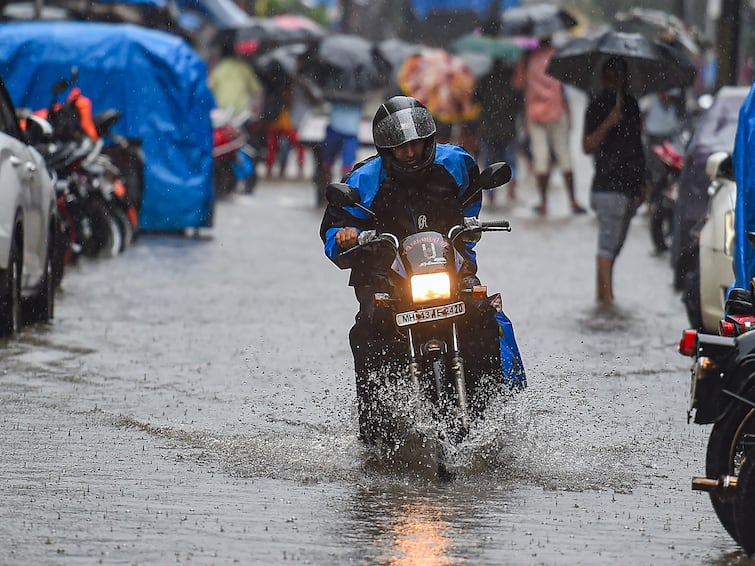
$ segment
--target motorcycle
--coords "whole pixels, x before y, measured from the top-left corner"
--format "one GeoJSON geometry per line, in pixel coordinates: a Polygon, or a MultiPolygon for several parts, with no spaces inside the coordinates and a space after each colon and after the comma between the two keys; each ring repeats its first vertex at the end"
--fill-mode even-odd
{"type": "MultiPolygon", "coordinates": [[[[526,388],[526,377],[511,323],[501,308],[500,294],[488,296],[486,287],[479,285],[470,286],[461,275],[462,255],[456,246],[479,238],[483,232],[511,231],[508,221],[483,222],[476,218],[465,218],[462,225],[453,226],[446,235],[433,231],[421,231],[399,240],[395,235],[368,230],[361,232],[357,245],[341,254],[385,253],[387,258],[393,257],[388,291],[374,294],[374,304],[385,311],[394,323],[400,351],[387,353],[385,366],[392,369],[384,384],[398,387],[397,394],[402,397],[405,386],[409,386],[419,404],[409,410],[421,411],[420,406],[428,408],[432,425],[421,443],[433,452],[430,456],[442,470],[445,464],[447,444],[456,444],[467,435],[477,410],[473,406],[468,391],[471,382],[483,389],[483,376],[467,374],[460,349],[461,333],[467,311],[474,300],[489,301],[496,311],[504,384],[510,389],[526,388]]],[[[384,446],[398,446],[403,440],[397,437],[406,429],[407,423],[398,422],[399,411],[376,399],[373,433],[384,446]]],[[[356,207],[375,217],[375,213],[360,203],[360,194],[345,183],[330,183],[325,190],[326,201],[337,207],[356,207]]],[[[484,190],[503,185],[511,179],[511,170],[507,163],[496,163],[481,172],[477,186],[464,205],[484,190]]],[[[421,420],[418,412],[414,412],[405,419],[412,426],[421,420]]]]}
{"type": "Polygon", "coordinates": [[[649,217],[649,228],[652,242],[657,253],[661,253],[669,249],[671,245],[675,205],[678,198],[679,182],[683,164],[684,156],[677,143],[667,140],[651,146],[649,169],[649,191],[647,198],[649,217]]]}
{"type": "MultiPolygon", "coordinates": [[[[65,229],[68,235],[68,249],[57,254],[57,264],[74,261],[80,254],[90,257],[117,255],[132,241],[136,225],[135,209],[127,200],[126,189],[122,181],[120,171],[104,152],[105,141],[99,134],[91,112],[91,101],[83,95],[77,86],[78,70],[74,66],[70,78],[57,81],[51,89],[50,106],[32,113],[47,120],[52,126],[52,136],[36,146],[45,158],[48,167],[55,176],[60,216],[64,219],[65,229]],[[63,101],[58,100],[61,94],[68,93],[63,101]]],[[[105,120],[101,120],[102,128],[109,127],[105,120]]]]}
{"type": "Polygon", "coordinates": [[[221,195],[234,192],[238,186],[244,193],[251,194],[256,186],[258,178],[256,163],[258,156],[258,151],[250,142],[247,130],[248,114],[242,114],[234,116],[226,109],[216,109],[211,110],[211,118],[213,130],[213,152],[214,182],[216,194],[221,195]]]}
{"type": "Polygon", "coordinates": [[[720,324],[721,335],[706,334],[690,329],[683,332],[678,348],[680,354],[694,358],[691,374],[690,405],[687,419],[702,425],[713,424],[706,450],[705,476],[692,478],[692,489],[708,492],[715,512],[726,531],[750,555],[755,555],[755,416],[755,332],[749,332],[755,320],[752,291],[754,286],[751,282],[751,290],[733,289],[727,302],[727,314],[720,324]]]}

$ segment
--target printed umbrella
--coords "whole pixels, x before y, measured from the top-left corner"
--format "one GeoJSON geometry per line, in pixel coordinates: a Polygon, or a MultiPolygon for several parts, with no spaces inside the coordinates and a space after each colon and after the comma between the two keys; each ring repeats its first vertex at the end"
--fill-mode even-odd
{"type": "Polygon", "coordinates": [[[421,53],[407,58],[398,73],[398,84],[405,94],[416,98],[426,105],[435,118],[444,123],[450,123],[474,120],[479,116],[480,108],[473,95],[476,78],[469,66],[460,58],[452,55],[442,49],[429,49],[421,53]]]}
{"type": "Polygon", "coordinates": [[[557,6],[550,4],[532,4],[509,8],[501,14],[501,22],[500,35],[505,36],[548,37],[559,31],[566,31],[576,26],[578,22],[574,16],[567,11],[557,6]]]}
{"type": "Polygon", "coordinates": [[[638,98],[652,92],[660,92],[692,84],[696,71],[695,65],[684,52],[667,44],[651,40],[640,34],[619,32],[611,30],[592,38],[576,38],[565,43],[551,58],[546,69],[547,73],[560,80],[588,92],[597,92],[601,86],[601,78],[600,74],[603,63],[611,56],[622,56],[629,65],[629,81],[628,90],[638,98]]]}
{"type": "Polygon", "coordinates": [[[299,72],[302,76],[311,80],[321,88],[325,97],[356,100],[364,98],[368,93],[386,87],[390,79],[392,68],[390,62],[381,55],[375,44],[357,35],[345,34],[334,34],[326,37],[311,47],[299,57],[299,72]]]}

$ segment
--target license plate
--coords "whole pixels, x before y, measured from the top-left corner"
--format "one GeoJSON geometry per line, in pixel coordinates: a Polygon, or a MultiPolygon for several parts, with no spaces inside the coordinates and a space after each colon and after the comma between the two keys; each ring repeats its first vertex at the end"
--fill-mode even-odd
{"type": "Polygon", "coordinates": [[[457,302],[457,303],[405,312],[396,314],[396,324],[400,327],[419,323],[445,319],[461,315],[465,313],[465,306],[464,302],[457,302]]]}

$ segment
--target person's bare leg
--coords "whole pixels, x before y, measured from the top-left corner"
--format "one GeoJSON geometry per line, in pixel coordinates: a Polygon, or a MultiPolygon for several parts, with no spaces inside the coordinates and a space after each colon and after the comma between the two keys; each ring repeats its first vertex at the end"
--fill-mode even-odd
{"type": "Polygon", "coordinates": [[[540,196],[540,204],[535,207],[535,211],[539,214],[544,215],[547,213],[547,192],[548,188],[549,174],[536,174],[536,181],[538,188],[540,196]]]}
{"type": "Polygon", "coordinates": [[[563,175],[565,183],[568,193],[569,200],[572,212],[576,214],[582,214],[586,213],[586,209],[577,202],[574,181],[574,177],[573,172],[569,171],[570,172],[564,172],[563,175]]]}
{"type": "Polygon", "coordinates": [[[605,256],[597,256],[597,274],[596,297],[597,302],[604,305],[611,304],[614,299],[612,287],[612,279],[613,259],[605,256]]]}

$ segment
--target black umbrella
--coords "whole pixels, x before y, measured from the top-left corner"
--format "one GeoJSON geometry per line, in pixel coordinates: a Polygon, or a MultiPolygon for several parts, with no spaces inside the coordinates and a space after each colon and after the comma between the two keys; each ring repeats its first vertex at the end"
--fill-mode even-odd
{"type": "Polygon", "coordinates": [[[322,89],[324,97],[346,99],[362,99],[366,94],[387,86],[391,77],[392,65],[379,51],[375,44],[359,36],[347,34],[334,34],[326,37],[317,44],[309,48],[299,59],[299,73],[306,78],[310,79],[322,89]]]}
{"type": "Polygon", "coordinates": [[[280,46],[301,43],[312,43],[316,42],[325,35],[325,30],[320,27],[302,25],[298,28],[291,25],[288,20],[276,20],[276,18],[250,17],[244,23],[222,31],[221,36],[229,37],[234,44],[236,52],[242,55],[252,56],[280,46]]]}
{"type": "Polygon", "coordinates": [[[616,13],[613,18],[613,27],[618,31],[640,33],[652,38],[659,38],[663,33],[668,35],[693,54],[699,53],[699,45],[694,35],[682,20],[676,16],[660,10],[649,8],[633,8],[629,10],[616,13]]]}
{"type": "Polygon", "coordinates": [[[546,72],[555,78],[589,92],[597,92],[601,86],[601,71],[603,63],[611,56],[621,56],[626,60],[629,70],[629,79],[628,90],[637,97],[653,92],[661,92],[675,88],[689,86],[694,81],[696,70],[695,65],[684,52],[669,45],[651,40],[640,34],[619,32],[611,30],[593,38],[577,38],[569,41],[556,51],[549,61],[546,72]]]}
{"type": "Polygon", "coordinates": [[[500,35],[507,36],[548,37],[559,31],[566,31],[576,26],[578,22],[574,16],[567,11],[557,6],[550,4],[533,4],[509,8],[502,13],[501,20],[500,35]]]}

